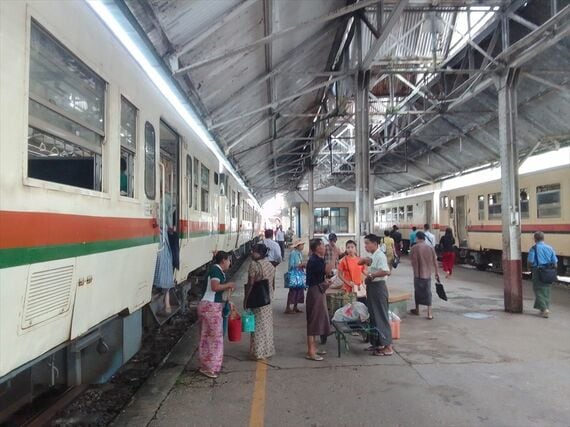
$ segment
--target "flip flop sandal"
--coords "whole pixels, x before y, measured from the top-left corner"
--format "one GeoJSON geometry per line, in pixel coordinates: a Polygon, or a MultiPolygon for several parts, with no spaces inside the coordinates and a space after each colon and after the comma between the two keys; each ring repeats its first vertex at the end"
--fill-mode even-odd
{"type": "Polygon", "coordinates": [[[209,378],[214,379],[218,378],[218,375],[212,372],[201,370],[199,370],[200,373],[205,376],[209,378]]]}
{"type": "Polygon", "coordinates": [[[415,309],[411,309],[410,312],[413,315],[419,315],[419,311],[415,309]]]}
{"type": "Polygon", "coordinates": [[[427,320],[433,320],[434,317],[433,316],[429,316],[428,315],[427,320]]]}
{"type": "Polygon", "coordinates": [[[383,350],[378,350],[372,353],[373,356],[391,356],[395,353],[393,351],[387,352],[383,350]]]}
{"type": "Polygon", "coordinates": [[[324,358],[318,355],[316,355],[313,357],[306,355],[305,358],[309,360],[316,361],[323,361],[324,359],[324,358]]]}
{"type": "Polygon", "coordinates": [[[325,350],[320,350],[315,354],[322,356],[322,355],[326,355],[327,353],[327,351],[325,350]]]}
{"type": "Polygon", "coordinates": [[[383,351],[384,347],[385,346],[377,347],[371,345],[364,350],[367,351],[372,352],[379,351],[383,351]]]}
{"type": "Polygon", "coordinates": [[[298,309],[294,310],[295,313],[303,313],[303,311],[298,309]]]}

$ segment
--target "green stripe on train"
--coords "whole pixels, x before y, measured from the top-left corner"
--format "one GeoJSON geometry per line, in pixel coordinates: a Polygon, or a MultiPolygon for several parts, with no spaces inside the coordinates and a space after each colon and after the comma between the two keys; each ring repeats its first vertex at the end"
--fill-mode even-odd
{"type": "MultiPolygon", "coordinates": [[[[5,268],[75,257],[82,256],[151,244],[159,242],[159,236],[151,236],[141,238],[80,243],[31,247],[20,248],[0,249],[0,268],[5,268]]],[[[204,237],[216,235],[222,233],[214,232],[190,232],[190,238],[204,237]]],[[[187,238],[187,234],[183,233],[181,237],[183,239],[187,238]]]]}

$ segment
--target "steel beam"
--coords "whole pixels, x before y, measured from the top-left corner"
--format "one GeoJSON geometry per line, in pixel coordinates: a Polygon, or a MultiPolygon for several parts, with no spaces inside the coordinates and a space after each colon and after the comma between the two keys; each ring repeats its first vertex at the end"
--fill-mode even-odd
{"type": "Polygon", "coordinates": [[[380,30],[381,31],[379,37],[375,39],[372,45],[367,52],[365,57],[359,65],[361,70],[365,71],[369,69],[377,53],[387,39],[390,33],[399,21],[405,9],[409,2],[409,0],[400,0],[389,16],[389,17],[380,30]]]}
{"type": "Polygon", "coordinates": [[[505,311],[519,313],[523,312],[522,275],[521,244],[521,225],[518,177],[518,157],[516,137],[517,104],[516,87],[519,73],[518,69],[508,69],[507,71],[496,77],[495,83],[498,91],[498,106],[501,176],[502,232],[502,241],[503,245],[502,262],[504,289],[504,303],[505,311]]]}
{"type": "Polygon", "coordinates": [[[308,235],[309,239],[314,238],[314,169],[313,165],[310,165],[308,173],[308,216],[307,214],[308,220],[308,235]]]}
{"type": "Polygon", "coordinates": [[[233,56],[253,50],[272,41],[302,29],[305,30],[307,27],[325,23],[369,6],[376,4],[378,0],[365,0],[343,7],[325,15],[311,19],[271,34],[255,41],[235,48],[218,53],[189,65],[182,67],[177,72],[180,73],[196,69],[227,58],[233,56]]]}

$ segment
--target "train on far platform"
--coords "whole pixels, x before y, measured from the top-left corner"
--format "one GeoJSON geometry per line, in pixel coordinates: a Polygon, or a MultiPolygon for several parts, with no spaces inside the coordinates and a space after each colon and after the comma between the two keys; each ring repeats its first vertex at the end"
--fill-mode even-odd
{"type": "Polygon", "coordinates": [[[218,249],[242,255],[259,233],[262,221],[258,202],[219,155],[157,87],[86,2],[52,2],[22,1],[0,3],[0,62],[1,66],[0,93],[0,173],[0,423],[13,411],[50,387],[105,381],[140,349],[144,315],[153,300],[153,280],[159,244],[160,212],[172,212],[172,228],[179,232],[180,268],[176,270],[176,282],[181,285],[202,271],[218,249]]]}
{"type": "MultiPolygon", "coordinates": [[[[457,243],[458,253],[458,262],[475,265],[480,270],[492,269],[500,272],[502,256],[502,224],[501,220],[502,206],[500,175],[498,169],[488,169],[419,188],[379,199],[375,202],[374,225],[376,232],[398,226],[403,236],[405,249],[409,248],[409,235],[413,226],[422,231],[424,223],[430,224],[431,230],[438,240],[448,226],[452,229],[457,243]],[[476,175],[485,176],[480,183],[472,184],[476,175]]],[[[526,271],[526,257],[533,242],[533,233],[538,230],[544,231],[547,243],[553,246],[558,256],[558,276],[570,276],[570,165],[566,162],[558,166],[544,168],[519,175],[521,235],[521,244],[523,259],[523,271],[526,271]]],[[[568,156],[566,148],[563,153],[568,156]]]]}

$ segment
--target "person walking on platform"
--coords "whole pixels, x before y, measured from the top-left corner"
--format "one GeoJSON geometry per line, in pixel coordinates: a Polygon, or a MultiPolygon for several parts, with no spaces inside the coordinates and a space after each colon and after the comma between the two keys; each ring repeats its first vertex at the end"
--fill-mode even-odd
{"type": "Polygon", "coordinates": [[[389,236],[391,235],[389,230],[385,230],[383,240],[385,249],[385,253],[390,271],[392,268],[392,264],[396,255],[395,243],[393,238],[389,236]]]}
{"type": "Polygon", "coordinates": [[[413,226],[409,236],[410,248],[416,243],[416,241],[417,227],[413,226]]]}
{"type": "MultiPolygon", "coordinates": [[[[399,258],[401,256],[402,244],[402,236],[397,225],[393,225],[392,230],[390,233],[390,237],[393,239],[394,243],[395,253],[394,251],[395,256],[399,258]]],[[[391,265],[390,262],[389,265],[391,265]]]]}
{"type": "MultiPolygon", "coordinates": [[[[430,225],[426,223],[425,225],[424,223],[424,230],[423,232],[424,236],[424,240],[427,245],[435,249],[435,237],[430,231],[430,225]]],[[[416,240],[417,238],[417,233],[416,235],[416,240]]]]}
{"type": "Polygon", "coordinates": [[[281,258],[285,260],[285,234],[283,231],[282,226],[279,226],[276,231],[275,239],[279,246],[280,250],[281,258]]]}
{"type": "Polygon", "coordinates": [[[377,330],[370,335],[371,346],[369,348],[374,356],[392,356],[394,352],[392,346],[392,338],[389,315],[389,296],[385,278],[390,275],[390,271],[386,256],[379,248],[380,238],[374,234],[365,235],[365,249],[372,257],[363,258],[358,262],[364,265],[368,265],[368,272],[366,280],[367,302],[370,315],[370,324],[377,330]]]}
{"type": "Polygon", "coordinates": [[[415,309],[410,310],[411,314],[420,315],[419,305],[427,305],[427,319],[433,320],[432,304],[431,276],[435,271],[435,277],[439,282],[439,278],[436,254],[434,248],[427,244],[424,232],[419,231],[416,236],[417,242],[412,248],[410,256],[414,275],[414,285],[415,309]]]}
{"type": "Polygon", "coordinates": [[[549,318],[550,310],[551,286],[556,277],[556,271],[558,259],[553,248],[544,242],[544,232],[538,231],[534,233],[535,246],[531,247],[528,253],[527,261],[532,273],[533,289],[535,296],[534,308],[540,310],[540,314],[545,318],[549,318]]]}
{"type": "Polygon", "coordinates": [[[325,262],[325,245],[321,239],[317,238],[310,241],[310,249],[312,254],[307,264],[306,270],[308,291],[306,301],[307,337],[307,351],[306,358],[310,360],[319,361],[323,360],[322,355],[326,354],[326,351],[318,351],[316,341],[317,337],[322,336],[328,336],[330,333],[330,322],[326,305],[325,291],[331,283],[325,279],[332,271],[334,267],[334,260],[327,264],[325,262]]]}
{"type": "MultiPolygon", "coordinates": [[[[275,354],[273,331],[272,303],[262,307],[252,309],[255,317],[255,332],[251,334],[250,349],[250,353],[253,358],[257,360],[262,360],[270,357],[275,354]]],[[[244,306],[255,283],[265,279],[270,283],[274,282],[276,268],[267,260],[266,255],[268,251],[267,247],[263,243],[258,243],[252,247],[252,259],[248,271],[248,280],[244,294],[244,306]]],[[[273,293],[270,289],[271,296],[270,299],[273,300],[273,293]]]]}
{"type": "Polygon", "coordinates": [[[214,265],[212,265],[208,274],[207,287],[204,295],[197,308],[200,327],[199,358],[200,362],[200,367],[199,372],[210,378],[217,378],[222,366],[223,358],[223,323],[222,312],[224,304],[222,294],[226,291],[235,289],[235,282],[226,282],[225,272],[230,268],[230,256],[227,252],[219,251],[214,256],[214,265]]]}
{"type": "Polygon", "coordinates": [[[269,262],[275,267],[276,267],[281,263],[283,259],[281,255],[281,250],[278,243],[273,240],[273,229],[266,229],[264,234],[266,238],[261,242],[268,248],[268,252],[267,257],[269,262]]]}
{"type": "Polygon", "coordinates": [[[341,250],[339,248],[336,243],[338,239],[335,233],[330,233],[328,236],[328,244],[325,245],[325,263],[328,264],[333,263],[334,265],[333,269],[337,268],[339,260],[341,254],[341,250]]]}
{"type": "Polygon", "coordinates": [[[445,235],[441,237],[439,244],[442,252],[442,268],[446,275],[445,277],[448,278],[452,275],[453,269],[455,262],[455,240],[453,236],[452,228],[446,227],[445,235]]]}
{"type": "Polygon", "coordinates": [[[289,279],[289,289],[285,314],[302,313],[302,311],[298,309],[298,304],[303,304],[305,299],[304,292],[306,284],[306,275],[304,270],[307,264],[303,262],[303,256],[302,252],[304,248],[304,242],[301,240],[296,240],[292,245],[292,249],[289,255],[288,269],[289,279]]]}

